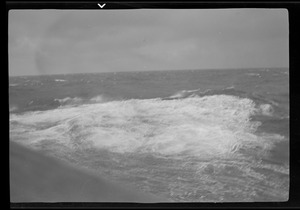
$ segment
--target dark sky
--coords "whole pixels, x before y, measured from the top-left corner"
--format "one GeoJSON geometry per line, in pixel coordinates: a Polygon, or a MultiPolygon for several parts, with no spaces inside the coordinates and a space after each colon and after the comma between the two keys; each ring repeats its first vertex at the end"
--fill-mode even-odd
{"type": "Polygon", "coordinates": [[[288,67],[288,11],[284,9],[214,9],[210,10],[190,9],[139,9],[137,10],[10,10],[9,15],[9,72],[10,76],[19,75],[98,72],[129,71],[224,68],[288,67]]]}

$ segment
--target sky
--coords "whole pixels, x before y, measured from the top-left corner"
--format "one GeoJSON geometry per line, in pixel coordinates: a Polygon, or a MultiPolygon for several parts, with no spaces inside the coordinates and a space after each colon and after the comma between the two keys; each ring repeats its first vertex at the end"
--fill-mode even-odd
{"type": "Polygon", "coordinates": [[[145,9],[123,10],[102,10],[9,10],[8,36],[9,70],[9,76],[101,72],[140,71],[163,70],[206,69],[241,68],[256,68],[289,67],[289,48],[288,11],[284,9],[145,9]]]}

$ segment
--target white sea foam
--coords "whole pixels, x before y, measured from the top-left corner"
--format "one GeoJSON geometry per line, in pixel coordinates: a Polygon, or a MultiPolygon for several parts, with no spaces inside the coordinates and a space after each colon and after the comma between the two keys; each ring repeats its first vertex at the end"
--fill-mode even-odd
{"type": "Polygon", "coordinates": [[[169,97],[170,98],[181,98],[185,96],[186,94],[186,92],[182,91],[180,91],[169,97]]]}
{"type": "Polygon", "coordinates": [[[262,115],[267,116],[272,116],[274,112],[274,111],[273,107],[269,104],[263,104],[259,106],[259,111],[262,115]]]}
{"type": "MultiPolygon", "coordinates": [[[[250,121],[250,117],[257,113],[257,108],[253,100],[227,95],[215,95],[202,97],[194,97],[177,100],[145,99],[141,100],[136,99],[120,101],[113,101],[82,105],[74,107],[61,107],[54,110],[31,112],[20,115],[12,114],[10,120],[11,124],[10,129],[11,139],[21,139],[24,144],[34,144],[41,141],[55,140],[71,148],[82,147],[90,147],[110,150],[121,153],[151,153],[161,155],[184,155],[208,158],[239,155],[242,150],[254,151],[258,154],[271,148],[274,142],[280,138],[267,138],[255,135],[255,131],[259,123],[250,121]]],[[[59,102],[67,102],[71,98],[65,98],[59,102]]],[[[268,112],[269,106],[262,109],[268,112]]],[[[96,100],[102,101],[101,96],[96,100]]]]}
{"type": "Polygon", "coordinates": [[[223,88],[223,90],[230,90],[236,88],[233,86],[228,86],[230,87],[223,88]]]}
{"type": "Polygon", "coordinates": [[[72,104],[74,104],[79,103],[83,101],[82,98],[76,97],[73,98],[69,97],[65,97],[67,98],[59,99],[54,99],[54,101],[58,101],[61,105],[72,104]]]}
{"type": "Polygon", "coordinates": [[[105,101],[105,98],[101,95],[97,96],[96,96],[90,99],[89,101],[93,103],[100,103],[105,101]]]}
{"type": "Polygon", "coordinates": [[[65,82],[67,80],[59,79],[55,79],[56,82],[65,82]]]}
{"type": "Polygon", "coordinates": [[[262,76],[258,73],[246,73],[247,75],[252,76],[260,76],[258,77],[262,76]]]}
{"type": "Polygon", "coordinates": [[[74,98],[68,97],[60,99],[54,99],[54,101],[58,101],[62,106],[67,105],[75,105],[84,104],[95,103],[99,103],[103,102],[107,100],[104,96],[100,95],[99,95],[89,99],[85,99],[78,97],[72,97],[74,98]]]}
{"type": "Polygon", "coordinates": [[[182,98],[192,95],[189,93],[194,93],[200,90],[201,89],[195,89],[193,90],[183,90],[179,91],[173,95],[172,95],[167,98],[171,98],[175,99],[178,98],[182,98]]]}

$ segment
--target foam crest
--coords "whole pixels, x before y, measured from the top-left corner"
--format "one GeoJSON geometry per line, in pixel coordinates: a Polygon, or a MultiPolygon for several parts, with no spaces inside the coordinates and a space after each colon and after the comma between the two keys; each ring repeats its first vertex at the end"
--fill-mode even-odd
{"type": "Polygon", "coordinates": [[[101,95],[88,99],[86,99],[78,97],[72,97],[74,98],[68,97],[60,99],[55,99],[53,100],[59,102],[61,106],[70,105],[77,105],[93,103],[99,103],[109,100],[107,99],[106,99],[101,95]]]}
{"type": "Polygon", "coordinates": [[[90,102],[94,103],[98,103],[106,101],[105,100],[105,98],[101,95],[97,96],[96,96],[90,99],[90,102]]]}
{"type": "Polygon", "coordinates": [[[59,79],[55,79],[56,82],[65,82],[67,80],[59,79]]]}
{"type": "Polygon", "coordinates": [[[256,76],[260,77],[262,76],[258,73],[246,73],[246,75],[252,76],[256,76]]]}
{"type": "Polygon", "coordinates": [[[172,95],[167,98],[173,99],[182,98],[190,96],[194,93],[200,90],[201,89],[196,89],[192,90],[183,90],[179,91],[173,95],[172,95]]]}
{"type": "Polygon", "coordinates": [[[83,100],[82,98],[76,97],[73,98],[69,97],[65,97],[67,98],[59,99],[54,99],[54,101],[58,101],[61,105],[72,104],[77,104],[82,102],[83,100]]]}
{"type": "Polygon", "coordinates": [[[269,104],[263,104],[259,106],[259,110],[262,115],[267,116],[272,116],[274,112],[274,111],[273,107],[269,104]]]}
{"type": "MultiPolygon", "coordinates": [[[[49,139],[54,139],[71,148],[81,147],[90,147],[109,150],[121,153],[151,153],[159,155],[186,155],[207,158],[236,155],[241,155],[244,150],[262,151],[272,148],[272,140],[254,135],[259,123],[250,121],[250,117],[258,111],[253,100],[226,95],[212,95],[214,96],[193,97],[177,100],[146,99],[142,100],[135,99],[120,101],[113,101],[91,104],[86,104],[74,107],[63,107],[53,110],[26,113],[22,115],[12,114],[10,119],[11,125],[11,136],[15,138],[22,137],[23,143],[32,144],[49,139]]],[[[99,98],[94,101],[103,99],[99,98]]]]}

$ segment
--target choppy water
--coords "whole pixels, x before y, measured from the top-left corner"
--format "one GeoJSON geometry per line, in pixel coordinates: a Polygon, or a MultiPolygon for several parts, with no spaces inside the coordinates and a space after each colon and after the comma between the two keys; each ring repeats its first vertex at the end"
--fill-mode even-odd
{"type": "Polygon", "coordinates": [[[231,70],[140,72],[62,75],[42,76],[11,77],[9,90],[10,110],[10,139],[29,147],[44,151],[46,154],[58,157],[75,165],[95,170],[102,176],[118,181],[133,185],[144,191],[179,202],[191,201],[200,202],[257,201],[287,201],[289,192],[289,69],[239,69],[231,70]]]}

